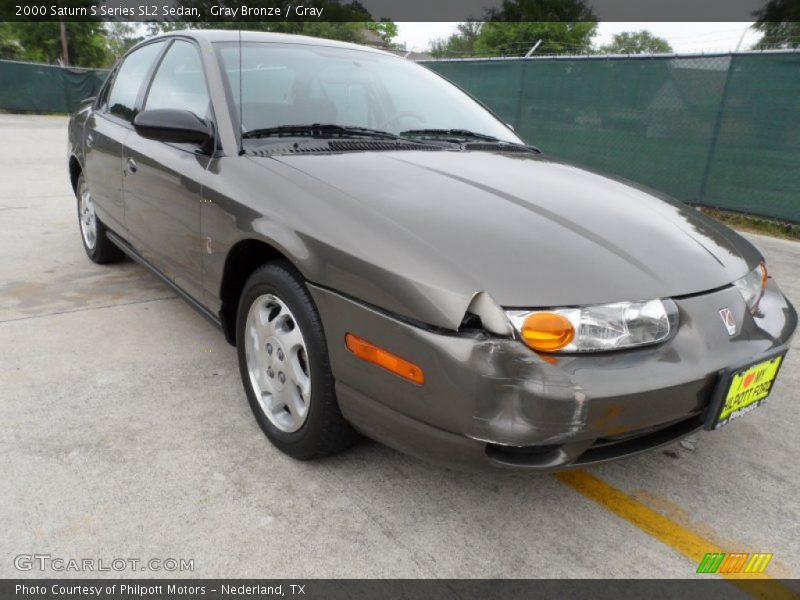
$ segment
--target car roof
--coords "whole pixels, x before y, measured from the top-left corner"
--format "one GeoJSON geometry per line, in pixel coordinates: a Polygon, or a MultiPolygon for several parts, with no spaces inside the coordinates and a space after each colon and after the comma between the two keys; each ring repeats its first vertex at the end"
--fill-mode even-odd
{"type": "Polygon", "coordinates": [[[175,36],[188,37],[198,41],[211,43],[220,42],[231,42],[235,43],[240,40],[245,43],[260,42],[287,43],[346,48],[362,51],[366,51],[384,55],[395,56],[394,54],[364,45],[323,38],[283,33],[241,30],[221,29],[187,29],[166,32],[152,38],[148,38],[145,43],[155,39],[175,36]]]}

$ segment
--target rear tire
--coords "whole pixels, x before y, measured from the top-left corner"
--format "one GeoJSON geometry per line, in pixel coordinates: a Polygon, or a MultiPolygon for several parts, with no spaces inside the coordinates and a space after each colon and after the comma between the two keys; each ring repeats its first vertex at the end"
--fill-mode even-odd
{"type": "Polygon", "coordinates": [[[96,215],[94,202],[83,174],[78,177],[76,189],[78,216],[82,242],[87,255],[92,261],[98,264],[107,264],[122,261],[125,254],[105,236],[108,229],[96,215]]]}
{"type": "Polygon", "coordinates": [[[358,435],[342,415],[337,401],[322,323],[316,308],[302,278],[288,261],[281,260],[266,264],[255,271],[244,286],[237,312],[236,338],[240,371],[246,394],[255,418],[271,443],[287,455],[300,460],[310,460],[339,452],[350,446],[358,439],[358,435]]]}

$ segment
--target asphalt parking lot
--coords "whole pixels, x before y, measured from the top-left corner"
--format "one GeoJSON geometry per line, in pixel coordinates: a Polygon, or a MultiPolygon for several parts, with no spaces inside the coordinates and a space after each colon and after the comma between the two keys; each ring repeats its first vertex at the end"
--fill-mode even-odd
{"type": "MultiPolygon", "coordinates": [[[[66,118],[0,115],[0,466],[0,577],[41,576],[42,572],[15,570],[14,556],[37,553],[66,558],[194,558],[194,571],[168,575],[203,577],[448,577],[459,578],[578,577],[693,577],[699,551],[774,553],[766,574],[774,578],[800,577],[800,335],[796,337],[769,404],[728,427],[658,451],[563,477],[463,474],[428,465],[368,441],[339,456],[313,463],[294,462],[271,447],[253,419],[240,384],[235,352],[218,331],[145,270],[131,262],[105,267],[92,264],[83,253],[66,166],[66,118]]],[[[800,243],[750,235],[766,256],[770,270],[790,299],[800,303],[800,243]]],[[[46,573],[50,576],[97,576],[105,573],[46,573]]],[[[160,576],[128,570],[113,576],[160,576]]]]}

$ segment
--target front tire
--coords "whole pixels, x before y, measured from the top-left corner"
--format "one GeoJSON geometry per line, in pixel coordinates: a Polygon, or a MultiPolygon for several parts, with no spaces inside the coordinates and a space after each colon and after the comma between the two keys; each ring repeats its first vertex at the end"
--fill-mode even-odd
{"type": "Polygon", "coordinates": [[[121,261],[124,257],[124,253],[105,236],[108,229],[96,215],[94,202],[83,174],[78,177],[76,192],[79,224],[83,245],[87,255],[92,261],[98,264],[107,264],[121,261]]]}
{"type": "Polygon", "coordinates": [[[273,445],[295,459],[308,460],[336,453],[352,445],[357,438],[356,433],[342,415],[337,402],[324,332],[319,315],[302,278],[289,262],[281,260],[266,264],[255,271],[247,281],[241,296],[237,313],[236,339],[240,371],[246,394],[256,420],[273,445]]]}

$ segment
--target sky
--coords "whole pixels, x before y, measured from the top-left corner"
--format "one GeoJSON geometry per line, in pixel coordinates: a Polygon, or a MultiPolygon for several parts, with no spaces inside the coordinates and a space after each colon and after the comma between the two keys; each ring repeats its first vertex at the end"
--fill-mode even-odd
{"type": "MultiPolygon", "coordinates": [[[[709,52],[726,52],[735,50],[741,41],[741,49],[747,49],[760,38],[760,34],[749,28],[752,23],[732,22],[682,22],[678,23],[662,22],[599,22],[598,33],[594,39],[594,44],[600,46],[610,42],[614,34],[629,31],[647,30],[659,37],[665,38],[677,53],[709,52]]],[[[434,22],[397,22],[399,35],[395,40],[401,44],[405,42],[407,50],[422,52],[428,49],[432,40],[449,36],[455,29],[458,23],[434,22]]]]}

